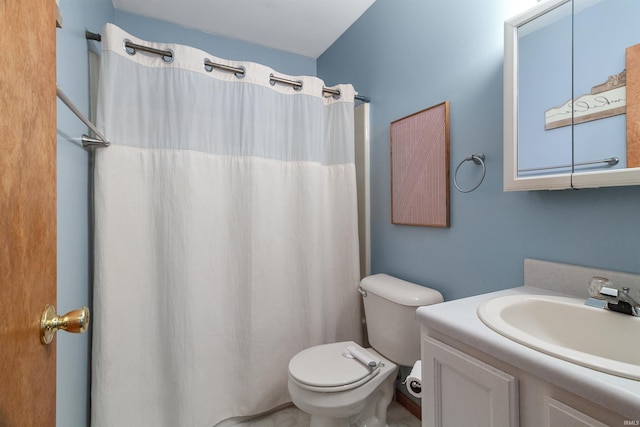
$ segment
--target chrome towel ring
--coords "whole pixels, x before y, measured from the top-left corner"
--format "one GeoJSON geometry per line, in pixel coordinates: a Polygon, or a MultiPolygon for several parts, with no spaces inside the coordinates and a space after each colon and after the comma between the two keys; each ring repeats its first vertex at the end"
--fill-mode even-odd
{"type": "Polygon", "coordinates": [[[458,191],[464,193],[468,193],[473,191],[479,187],[483,181],[485,177],[486,173],[485,156],[483,153],[478,153],[467,157],[460,162],[457,167],[454,174],[454,185],[458,191]],[[460,168],[466,161],[472,161],[476,164],[482,166],[482,176],[477,184],[473,187],[469,189],[463,189],[458,185],[457,180],[457,175],[460,168]]]}

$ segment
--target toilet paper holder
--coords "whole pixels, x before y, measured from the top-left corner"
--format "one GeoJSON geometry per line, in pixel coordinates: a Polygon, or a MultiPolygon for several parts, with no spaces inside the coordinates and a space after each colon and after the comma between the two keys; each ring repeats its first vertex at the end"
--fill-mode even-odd
{"type": "Polygon", "coordinates": [[[421,380],[422,382],[421,365],[421,361],[419,360],[415,362],[413,367],[411,371],[407,376],[402,384],[405,385],[410,394],[417,398],[421,398],[422,387],[421,380]]]}
{"type": "Polygon", "coordinates": [[[408,386],[410,390],[417,394],[420,394],[421,392],[422,386],[421,388],[421,383],[415,380],[410,380],[409,384],[408,386]]]}

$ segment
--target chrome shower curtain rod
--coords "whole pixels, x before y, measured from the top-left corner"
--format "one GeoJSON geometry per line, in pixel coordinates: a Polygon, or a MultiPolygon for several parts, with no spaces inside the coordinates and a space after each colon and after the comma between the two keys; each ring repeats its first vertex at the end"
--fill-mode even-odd
{"type": "Polygon", "coordinates": [[[94,146],[106,147],[110,145],[110,143],[97,129],[94,124],[81,113],[79,109],[75,106],[58,85],[56,85],[56,90],[57,96],[89,129],[94,133],[97,138],[93,138],[83,134],[82,139],[83,147],[94,146]]]}
{"type": "MultiPolygon", "coordinates": [[[[125,47],[134,51],[138,50],[162,56],[165,60],[170,62],[173,57],[173,52],[169,50],[161,50],[133,43],[127,40],[125,43],[125,47]]],[[[214,63],[205,58],[204,62],[205,68],[210,71],[211,68],[216,68],[235,73],[238,76],[243,76],[245,72],[244,67],[234,67],[223,64],[214,63]]],[[[270,83],[272,84],[278,83],[287,84],[297,89],[302,88],[302,82],[278,77],[271,74],[270,77],[270,83]]],[[[87,31],[85,33],[86,39],[91,40],[101,41],[101,35],[87,31]]],[[[339,97],[341,92],[338,90],[324,87],[323,90],[323,94],[326,94],[339,97]]],[[[371,102],[369,97],[359,95],[355,95],[355,99],[367,103],[371,102]]]]}

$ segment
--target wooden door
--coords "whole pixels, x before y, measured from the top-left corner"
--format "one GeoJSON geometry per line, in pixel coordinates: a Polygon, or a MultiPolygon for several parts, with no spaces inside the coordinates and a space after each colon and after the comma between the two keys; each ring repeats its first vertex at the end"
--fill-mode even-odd
{"type": "Polygon", "coordinates": [[[45,304],[56,304],[56,173],[55,0],[0,0],[0,7],[0,183],[0,426],[55,426],[55,358],[56,354],[55,341],[47,346],[40,344],[39,325],[40,317],[45,304]]]}

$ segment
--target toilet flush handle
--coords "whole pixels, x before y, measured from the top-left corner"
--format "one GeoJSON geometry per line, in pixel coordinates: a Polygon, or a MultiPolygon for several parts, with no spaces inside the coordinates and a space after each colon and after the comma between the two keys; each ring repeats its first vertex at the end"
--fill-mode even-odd
{"type": "Polygon", "coordinates": [[[347,349],[348,353],[349,353],[355,358],[367,366],[371,368],[375,368],[379,365],[379,361],[377,362],[373,359],[371,358],[367,355],[358,350],[353,346],[348,346],[347,349]]]}

